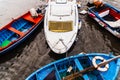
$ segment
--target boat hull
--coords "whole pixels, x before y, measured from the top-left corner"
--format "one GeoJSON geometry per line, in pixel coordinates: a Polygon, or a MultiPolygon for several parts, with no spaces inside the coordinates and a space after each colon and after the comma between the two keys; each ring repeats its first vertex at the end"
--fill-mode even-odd
{"type": "Polygon", "coordinates": [[[75,42],[78,30],[79,29],[81,28],[81,22],[80,20],[78,20],[78,14],[77,3],[76,5],[75,0],[72,1],[74,2],[67,1],[66,3],[62,2],[58,2],[57,4],[54,0],[53,2],[49,0],[48,5],[46,9],[45,17],[44,22],[44,31],[46,39],[46,41],[51,49],[54,53],[61,54],[65,53],[70,49],[74,42],[75,42]],[[80,21],[79,23],[78,21],[79,21],[80,21]],[[64,7],[61,7],[62,6],[64,7]]]}
{"type": "Polygon", "coordinates": [[[107,3],[104,3],[104,6],[98,9],[97,9],[94,7],[90,7],[88,10],[88,15],[96,21],[96,22],[107,30],[115,36],[119,38],[120,38],[120,28],[119,30],[120,26],[120,21],[119,23],[120,19],[120,10],[107,3]]]}
{"type": "Polygon", "coordinates": [[[31,17],[31,16],[30,12],[28,12],[18,18],[16,19],[15,19],[5,26],[0,29],[1,34],[5,34],[7,35],[2,35],[1,39],[0,40],[1,40],[0,49],[0,54],[3,54],[14,48],[22,42],[28,37],[32,34],[32,33],[39,25],[43,20],[43,15],[39,15],[36,19],[31,17]]]}
{"type": "MultiPolygon", "coordinates": [[[[95,56],[103,57],[103,58],[107,60],[115,57],[116,56],[100,53],[91,53],[87,54],[81,54],[74,56],[73,56],[59,60],[51,63],[41,68],[34,72],[29,76],[25,79],[28,80],[61,80],[66,77],[66,76],[71,74],[73,72],[81,71],[82,70],[88,67],[93,65],[92,61],[95,56]],[[70,73],[67,72],[69,67],[72,67],[73,71],[70,73]]],[[[110,80],[108,79],[113,80],[115,80],[117,77],[119,71],[120,65],[120,59],[116,59],[118,60],[115,60],[111,62],[107,65],[109,65],[109,67],[107,71],[104,71],[94,70],[85,74],[81,77],[79,77],[79,79],[84,80],[110,80]]]]}

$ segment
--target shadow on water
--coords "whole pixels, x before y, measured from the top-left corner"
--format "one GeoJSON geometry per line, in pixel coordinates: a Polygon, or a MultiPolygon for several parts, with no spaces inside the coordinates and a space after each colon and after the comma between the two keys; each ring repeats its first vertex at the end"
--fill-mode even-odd
{"type": "Polygon", "coordinates": [[[74,53],[70,54],[72,53],[69,53],[73,51],[76,44],[76,40],[71,47],[66,53],[60,54],[54,53],[52,50],[49,54],[49,56],[54,59],[57,60],[67,57],[74,55],[74,53]]]}
{"type": "Polygon", "coordinates": [[[53,52],[52,50],[48,55],[52,58],[56,60],[58,60],[66,57],[66,53],[62,54],[58,54],[53,52]]]}
{"type": "Polygon", "coordinates": [[[18,57],[21,55],[26,45],[27,46],[28,44],[28,47],[33,40],[34,40],[38,33],[39,34],[43,28],[43,21],[37,28],[30,36],[26,38],[27,39],[22,42],[20,43],[22,44],[20,44],[13,49],[7,52],[2,54],[1,56],[0,54],[0,63],[3,63],[17,56],[18,57]]]}

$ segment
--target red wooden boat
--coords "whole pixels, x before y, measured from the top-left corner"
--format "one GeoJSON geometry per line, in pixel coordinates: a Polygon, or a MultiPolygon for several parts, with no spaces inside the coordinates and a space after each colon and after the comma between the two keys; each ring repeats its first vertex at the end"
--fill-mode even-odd
{"type": "Polygon", "coordinates": [[[38,26],[43,20],[43,17],[45,17],[41,14],[40,14],[36,17],[32,17],[30,12],[28,10],[28,12],[16,19],[15,19],[5,26],[0,29],[0,54],[4,53],[13,48],[16,46],[30,35],[38,26]]]}

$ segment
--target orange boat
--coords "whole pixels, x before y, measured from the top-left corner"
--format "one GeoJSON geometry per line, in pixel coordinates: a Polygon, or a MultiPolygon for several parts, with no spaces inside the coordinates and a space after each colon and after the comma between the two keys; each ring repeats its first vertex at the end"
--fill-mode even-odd
{"type": "Polygon", "coordinates": [[[0,54],[4,53],[13,48],[19,44],[27,38],[38,26],[43,20],[43,17],[45,17],[41,14],[40,14],[36,17],[32,17],[30,12],[28,10],[28,12],[16,19],[15,19],[5,26],[0,29],[0,54]]]}

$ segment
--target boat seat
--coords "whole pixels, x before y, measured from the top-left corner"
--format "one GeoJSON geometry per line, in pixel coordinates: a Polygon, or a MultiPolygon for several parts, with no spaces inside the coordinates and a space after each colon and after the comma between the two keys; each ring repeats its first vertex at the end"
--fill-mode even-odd
{"type": "MultiPolygon", "coordinates": [[[[80,72],[81,69],[82,71],[83,69],[83,68],[80,63],[78,59],[76,59],[74,60],[76,65],[80,72]]],[[[87,80],[89,80],[89,79],[86,73],[84,76],[83,74],[83,78],[87,80]]]]}
{"type": "Polygon", "coordinates": [[[116,21],[106,21],[105,19],[105,23],[106,23],[113,28],[117,28],[120,27],[120,19],[116,21]]]}
{"type": "Polygon", "coordinates": [[[24,33],[19,31],[20,30],[16,30],[16,29],[12,27],[8,27],[9,30],[12,31],[17,34],[21,36],[24,36],[24,33]]]}
{"type": "Polygon", "coordinates": [[[104,17],[108,15],[110,11],[111,10],[107,10],[98,14],[100,17],[104,17]]]}

